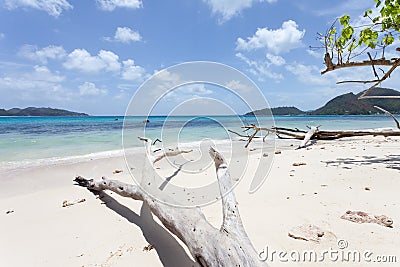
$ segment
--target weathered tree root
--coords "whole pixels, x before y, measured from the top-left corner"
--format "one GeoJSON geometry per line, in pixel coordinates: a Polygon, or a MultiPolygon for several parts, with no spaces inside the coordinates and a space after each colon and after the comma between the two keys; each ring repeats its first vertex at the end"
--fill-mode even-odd
{"type": "Polygon", "coordinates": [[[92,179],[86,179],[80,176],[76,177],[74,181],[79,185],[93,191],[97,191],[110,190],[122,196],[142,201],[148,205],[152,213],[157,216],[164,226],[184,243],[185,243],[194,259],[201,266],[247,266],[251,267],[256,266],[266,266],[266,264],[258,259],[257,253],[246,233],[240,217],[234,192],[232,190],[232,183],[227,166],[226,162],[222,155],[214,149],[210,148],[210,156],[214,159],[217,177],[219,184],[222,201],[223,211],[223,222],[220,229],[213,227],[206,219],[204,215],[199,208],[191,209],[167,205],[153,198],[144,192],[139,186],[127,184],[116,180],[109,180],[103,177],[99,182],[92,179]]]}

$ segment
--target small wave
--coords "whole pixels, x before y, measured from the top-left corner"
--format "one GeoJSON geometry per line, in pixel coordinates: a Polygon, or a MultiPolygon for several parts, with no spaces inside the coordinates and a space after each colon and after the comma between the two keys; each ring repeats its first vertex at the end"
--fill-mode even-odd
{"type": "MultiPolygon", "coordinates": [[[[0,162],[0,171],[35,167],[52,165],[57,164],[68,164],[82,162],[87,162],[92,160],[99,159],[121,157],[125,154],[129,155],[141,153],[145,152],[144,147],[134,147],[128,148],[115,150],[111,150],[91,153],[82,155],[78,155],[59,157],[52,157],[40,159],[27,160],[15,161],[10,161],[0,162]]],[[[168,145],[164,147],[169,148],[174,148],[178,147],[181,149],[190,149],[198,147],[203,141],[194,141],[192,142],[182,142],[177,145],[168,145]]],[[[228,138],[223,140],[213,140],[221,144],[227,144],[231,141],[228,138]]]]}
{"type": "MultiPolygon", "coordinates": [[[[26,168],[42,166],[46,166],[56,164],[67,164],[81,162],[85,162],[97,159],[119,157],[124,155],[124,149],[120,149],[118,150],[114,150],[98,152],[81,155],[68,156],[62,157],[53,157],[41,159],[37,159],[25,161],[18,161],[0,162],[0,171],[5,170],[10,170],[22,168],[26,168]]],[[[133,154],[134,153],[139,153],[143,150],[140,148],[131,148],[125,150],[125,153],[133,154]]]]}

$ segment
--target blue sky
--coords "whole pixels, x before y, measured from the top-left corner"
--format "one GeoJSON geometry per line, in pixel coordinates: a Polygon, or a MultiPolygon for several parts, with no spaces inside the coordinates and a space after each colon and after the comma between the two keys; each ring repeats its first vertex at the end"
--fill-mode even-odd
{"type": "MultiPolygon", "coordinates": [[[[317,108],[334,96],[351,91],[358,92],[367,87],[350,85],[335,85],[336,81],[348,77],[352,79],[370,77],[370,70],[347,70],[322,76],[318,73],[324,68],[322,51],[310,51],[309,46],[317,46],[316,33],[325,31],[336,17],[348,13],[356,19],[364,10],[373,6],[375,1],[347,1],[309,0],[305,1],[279,0],[169,0],[161,1],[127,0],[0,0],[0,108],[35,106],[48,106],[86,112],[93,115],[112,115],[123,114],[132,95],[145,80],[157,71],[176,64],[189,61],[213,61],[223,63],[238,69],[250,77],[259,87],[272,107],[293,105],[305,110],[317,108]]],[[[210,89],[200,88],[194,93],[192,88],[190,93],[200,96],[209,94],[210,89]]],[[[393,87],[400,81],[393,79],[384,86],[393,87]]]]}

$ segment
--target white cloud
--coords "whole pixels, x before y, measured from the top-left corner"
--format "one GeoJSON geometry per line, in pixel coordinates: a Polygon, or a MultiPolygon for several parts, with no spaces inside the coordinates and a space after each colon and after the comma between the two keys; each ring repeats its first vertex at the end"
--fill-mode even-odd
{"type": "Polygon", "coordinates": [[[107,94],[107,90],[105,89],[101,89],[97,88],[95,84],[90,82],[85,82],[79,86],[79,92],[81,96],[87,95],[92,96],[104,95],[107,94]]]}
{"type": "Polygon", "coordinates": [[[29,59],[41,62],[42,64],[46,64],[47,63],[47,59],[60,59],[65,57],[66,56],[66,52],[63,47],[59,46],[54,46],[52,45],[39,49],[35,46],[31,45],[25,45],[20,48],[20,50],[18,54],[23,57],[29,58],[29,59]]]}
{"type": "Polygon", "coordinates": [[[30,106],[34,103],[53,103],[57,101],[64,103],[68,100],[70,100],[73,94],[68,90],[63,87],[61,83],[65,80],[65,77],[60,75],[58,72],[52,72],[45,66],[34,66],[32,71],[24,72],[18,72],[2,76],[0,76],[0,98],[6,102],[4,103],[25,103],[30,106]]]}
{"type": "Polygon", "coordinates": [[[301,81],[308,84],[319,85],[328,85],[332,83],[332,81],[327,77],[329,76],[322,77],[320,73],[320,69],[317,66],[313,65],[306,65],[299,63],[295,62],[291,64],[286,66],[286,69],[295,75],[301,81]]]}
{"type": "Polygon", "coordinates": [[[114,9],[118,7],[123,8],[137,9],[142,7],[142,1],[140,0],[96,0],[99,6],[99,8],[105,11],[113,11],[114,9]]]}
{"type": "Polygon", "coordinates": [[[6,8],[10,10],[18,8],[22,8],[27,7],[36,9],[41,10],[46,12],[50,15],[56,17],[58,17],[64,10],[68,10],[73,8],[73,6],[66,0],[5,0],[4,4],[6,8]]]}
{"type": "Polygon", "coordinates": [[[259,62],[257,61],[251,60],[245,56],[241,53],[237,53],[236,56],[237,57],[243,61],[250,67],[248,71],[254,75],[257,76],[260,81],[263,81],[265,77],[278,81],[283,79],[284,78],[282,74],[281,73],[277,73],[270,70],[271,63],[267,61],[263,62],[259,62]]]}
{"type": "Polygon", "coordinates": [[[105,71],[116,72],[120,70],[121,66],[119,62],[119,56],[110,51],[101,50],[97,56],[92,56],[89,52],[84,49],[76,49],[68,55],[66,60],[63,65],[66,69],[75,69],[84,72],[92,73],[96,73],[103,70],[105,71]]]}
{"type": "Polygon", "coordinates": [[[188,85],[185,85],[178,89],[177,91],[188,94],[193,95],[208,95],[213,93],[213,91],[209,89],[206,88],[204,84],[192,84],[188,85]]]}
{"type": "Polygon", "coordinates": [[[65,77],[60,75],[58,72],[53,73],[45,66],[41,66],[37,65],[33,67],[33,71],[24,73],[16,73],[11,75],[7,75],[0,77],[0,89],[22,90],[33,89],[46,90],[53,87],[59,83],[63,82],[65,79],[65,77]]]}
{"type": "Polygon", "coordinates": [[[113,41],[125,43],[136,42],[141,41],[142,39],[141,35],[136,31],[134,31],[131,29],[127,27],[118,27],[113,38],[109,37],[105,37],[105,40],[109,41],[113,41]]]}
{"type": "Polygon", "coordinates": [[[169,91],[163,96],[162,100],[165,101],[182,102],[190,99],[202,97],[212,94],[214,92],[211,90],[206,88],[204,84],[198,83],[200,84],[189,84],[178,87],[173,90],[169,91]]]}
{"type": "Polygon", "coordinates": [[[288,20],[283,23],[281,28],[275,30],[271,30],[267,28],[259,28],[253,36],[247,38],[247,41],[241,38],[237,38],[237,45],[236,50],[242,50],[249,51],[264,48],[276,54],[284,53],[296,48],[303,46],[302,39],[305,33],[305,30],[300,31],[296,22],[292,20],[288,20]]]}
{"type": "Polygon", "coordinates": [[[156,71],[153,73],[157,76],[154,78],[163,82],[170,82],[175,83],[182,82],[180,77],[177,73],[173,73],[167,70],[163,70],[160,72],[156,71]]]}
{"type": "Polygon", "coordinates": [[[134,80],[139,81],[143,80],[145,74],[145,70],[141,66],[135,65],[134,60],[130,59],[127,60],[122,62],[123,63],[123,67],[121,75],[122,75],[122,79],[127,80],[133,81],[134,80]]]}
{"type": "Polygon", "coordinates": [[[277,66],[281,66],[285,64],[286,62],[284,58],[280,56],[274,55],[268,53],[267,52],[266,57],[271,63],[272,64],[277,66]]]}
{"type": "Polygon", "coordinates": [[[55,74],[50,71],[46,66],[39,66],[37,65],[33,67],[35,71],[33,77],[34,80],[45,81],[49,82],[58,83],[64,81],[65,77],[64,76],[60,76],[58,72],[55,73],[55,74]]]}
{"type": "Polygon", "coordinates": [[[179,74],[167,70],[166,70],[159,71],[154,71],[154,75],[156,75],[150,80],[154,81],[154,87],[153,85],[149,94],[154,97],[157,97],[163,94],[168,90],[180,84],[184,83],[179,74]]]}
{"type": "Polygon", "coordinates": [[[248,86],[241,83],[240,81],[236,80],[232,80],[225,84],[225,85],[228,89],[235,90],[233,91],[244,93],[251,92],[251,88],[248,86]]]}
{"type": "Polygon", "coordinates": [[[360,1],[355,5],[353,0],[348,0],[341,3],[333,2],[332,0],[332,6],[327,7],[329,8],[317,10],[311,6],[308,7],[308,9],[312,10],[314,14],[318,15],[319,16],[328,16],[326,15],[333,17],[337,16],[341,16],[344,14],[353,13],[358,14],[373,6],[370,1],[360,1]]]}
{"type": "Polygon", "coordinates": [[[253,4],[255,2],[262,2],[267,1],[265,2],[272,3],[278,1],[276,0],[204,0],[210,7],[212,11],[213,14],[218,13],[222,15],[222,17],[221,22],[222,22],[226,21],[239,14],[240,14],[243,9],[250,8],[253,4]]]}
{"type": "Polygon", "coordinates": [[[319,51],[319,52],[315,50],[309,49],[306,50],[307,54],[308,54],[314,57],[315,58],[322,60],[323,60],[324,56],[324,51],[319,51]]]}
{"type": "Polygon", "coordinates": [[[106,71],[115,72],[119,71],[121,67],[121,64],[117,61],[119,60],[119,56],[110,51],[101,50],[99,53],[98,57],[104,62],[106,71]]]}
{"type": "Polygon", "coordinates": [[[343,87],[347,88],[351,85],[352,90],[361,90],[362,88],[366,89],[365,85],[366,86],[370,85],[356,84],[346,84],[338,85],[335,83],[339,81],[350,80],[370,80],[373,76],[369,67],[363,68],[357,68],[357,72],[354,72],[354,69],[350,68],[339,69],[334,71],[329,72],[321,76],[321,71],[322,69],[314,65],[306,65],[296,62],[294,62],[286,66],[286,70],[287,70],[296,76],[297,79],[303,83],[312,86],[331,86],[332,88],[343,87]]]}

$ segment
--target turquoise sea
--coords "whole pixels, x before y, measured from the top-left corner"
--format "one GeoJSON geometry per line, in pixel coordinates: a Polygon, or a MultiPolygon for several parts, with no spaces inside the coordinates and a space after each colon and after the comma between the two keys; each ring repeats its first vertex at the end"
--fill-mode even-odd
{"type": "MultiPolygon", "coordinates": [[[[91,116],[89,117],[0,117],[0,169],[39,164],[60,160],[86,158],[105,157],[120,153],[123,147],[122,132],[125,117],[105,116],[91,116]]],[[[206,138],[217,140],[229,139],[229,135],[226,129],[241,131],[240,125],[255,122],[253,117],[220,116],[210,117],[193,117],[189,116],[171,117],[155,116],[148,118],[150,123],[144,123],[145,117],[130,117],[125,120],[126,129],[124,142],[126,147],[133,148],[139,148],[144,144],[136,138],[145,135],[153,139],[160,138],[165,142],[174,143],[185,143],[198,142],[206,138]]],[[[389,116],[275,116],[273,121],[271,117],[263,117],[260,122],[262,126],[269,127],[273,126],[305,128],[306,125],[315,126],[322,125],[322,129],[328,130],[343,129],[360,129],[394,127],[393,121],[389,116]]]]}

